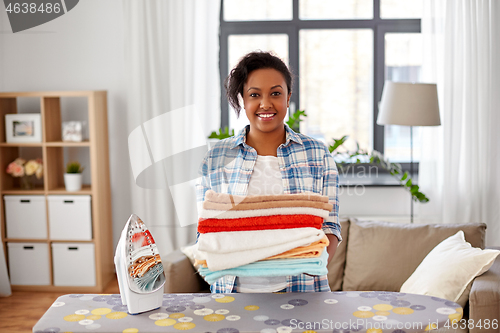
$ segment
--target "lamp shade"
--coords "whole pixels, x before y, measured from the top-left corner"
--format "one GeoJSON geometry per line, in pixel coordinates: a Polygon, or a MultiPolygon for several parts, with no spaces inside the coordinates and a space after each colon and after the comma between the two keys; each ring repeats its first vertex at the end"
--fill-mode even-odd
{"type": "Polygon", "coordinates": [[[439,108],[436,84],[408,83],[385,81],[377,120],[377,124],[382,125],[430,126],[436,126],[441,124],[440,119],[439,108]]]}

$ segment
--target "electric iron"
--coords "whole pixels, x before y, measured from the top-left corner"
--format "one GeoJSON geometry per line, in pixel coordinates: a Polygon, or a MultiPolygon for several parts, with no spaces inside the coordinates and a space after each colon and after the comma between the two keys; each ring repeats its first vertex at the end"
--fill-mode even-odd
{"type": "Polygon", "coordinates": [[[163,298],[163,287],[165,283],[165,277],[161,259],[154,240],[150,232],[141,219],[137,215],[132,214],[126,223],[117,246],[114,259],[122,304],[127,305],[129,314],[136,314],[159,308],[162,304],[163,298]]]}

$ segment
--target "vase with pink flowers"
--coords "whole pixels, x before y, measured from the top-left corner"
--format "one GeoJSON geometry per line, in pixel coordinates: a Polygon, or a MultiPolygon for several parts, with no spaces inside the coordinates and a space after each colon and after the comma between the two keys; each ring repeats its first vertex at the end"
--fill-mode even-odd
{"type": "Polygon", "coordinates": [[[20,185],[23,190],[28,190],[34,188],[34,176],[37,179],[41,179],[43,175],[43,166],[42,159],[39,158],[26,161],[26,160],[22,158],[18,158],[7,166],[6,172],[12,176],[20,179],[20,185]]]}

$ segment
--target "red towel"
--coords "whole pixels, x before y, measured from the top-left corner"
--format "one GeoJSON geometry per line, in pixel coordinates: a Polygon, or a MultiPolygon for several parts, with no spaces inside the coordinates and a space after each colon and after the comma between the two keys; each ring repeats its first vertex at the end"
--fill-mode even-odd
{"type": "Polygon", "coordinates": [[[229,219],[199,219],[198,228],[198,232],[202,233],[234,231],[259,230],[296,228],[313,227],[317,229],[321,229],[323,221],[323,218],[312,215],[274,215],[272,216],[260,216],[243,218],[229,219]]]}

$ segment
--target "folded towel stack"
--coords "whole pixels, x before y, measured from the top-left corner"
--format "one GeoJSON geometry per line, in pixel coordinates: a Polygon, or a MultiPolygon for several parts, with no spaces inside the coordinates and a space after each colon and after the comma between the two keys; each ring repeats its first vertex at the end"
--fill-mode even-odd
{"type": "Polygon", "coordinates": [[[328,255],[325,248],[330,243],[321,228],[323,222],[333,207],[328,202],[328,197],[313,193],[241,196],[220,194],[208,189],[198,223],[199,238],[195,251],[196,264],[200,265],[199,272],[210,284],[225,275],[248,276],[282,276],[306,273],[312,275],[325,275],[328,255]]]}
{"type": "MultiPolygon", "coordinates": [[[[306,258],[319,257],[324,249],[325,247],[329,245],[329,241],[326,235],[320,240],[305,246],[300,246],[276,255],[263,259],[264,260],[278,259],[293,258],[306,258]]],[[[205,260],[200,260],[196,259],[195,264],[196,266],[200,265],[205,268],[209,268],[205,260]]]]}
{"type": "Polygon", "coordinates": [[[277,276],[298,275],[304,273],[312,275],[326,275],[328,272],[326,268],[328,257],[326,250],[323,250],[321,255],[316,258],[292,259],[276,259],[271,261],[260,261],[225,270],[217,271],[212,271],[207,268],[200,267],[199,272],[210,285],[218,279],[226,275],[243,276],[249,277],[252,276],[277,276]]]}

